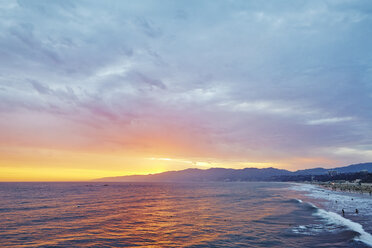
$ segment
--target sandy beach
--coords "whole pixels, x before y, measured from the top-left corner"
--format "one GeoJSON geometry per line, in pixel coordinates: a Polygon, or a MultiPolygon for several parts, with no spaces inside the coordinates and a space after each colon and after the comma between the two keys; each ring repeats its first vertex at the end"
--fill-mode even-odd
{"type": "Polygon", "coordinates": [[[360,183],[340,182],[312,182],[312,184],[315,184],[328,189],[336,191],[344,191],[363,194],[368,194],[372,196],[372,184],[368,183],[364,183],[358,184],[360,183]]]}

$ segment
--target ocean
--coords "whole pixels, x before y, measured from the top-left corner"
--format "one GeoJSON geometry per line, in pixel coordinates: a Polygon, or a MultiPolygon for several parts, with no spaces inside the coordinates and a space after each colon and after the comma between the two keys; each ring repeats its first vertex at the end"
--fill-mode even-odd
{"type": "Polygon", "coordinates": [[[313,185],[286,183],[248,182],[194,183],[107,183],[85,182],[83,183],[0,183],[0,247],[196,247],[372,247],[372,197],[368,195],[330,191],[313,185]],[[345,212],[345,217],[342,216],[342,208],[345,212]],[[354,213],[357,207],[360,213],[354,213]]]}

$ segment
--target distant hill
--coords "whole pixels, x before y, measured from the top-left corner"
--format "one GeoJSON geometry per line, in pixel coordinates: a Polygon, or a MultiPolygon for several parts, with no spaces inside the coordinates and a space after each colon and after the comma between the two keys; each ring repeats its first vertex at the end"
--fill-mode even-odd
{"type": "Polygon", "coordinates": [[[142,182],[146,181],[157,182],[168,182],[191,181],[196,181],[200,182],[205,181],[249,181],[266,180],[273,176],[285,175],[289,175],[292,173],[290,171],[272,168],[260,169],[256,168],[234,169],[216,168],[205,169],[207,170],[197,169],[189,169],[178,171],[172,171],[155,174],[147,175],[122,176],[116,177],[108,177],[95,180],[108,182],[113,181],[118,182],[122,181],[129,182],[142,182]]]}
{"type": "Polygon", "coordinates": [[[299,170],[292,173],[292,174],[297,175],[319,175],[329,173],[327,172],[331,169],[327,169],[319,167],[317,168],[307,169],[303,170],[299,170]]]}
{"type": "Polygon", "coordinates": [[[296,175],[319,175],[328,173],[329,170],[334,170],[338,172],[339,173],[350,173],[359,172],[365,170],[369,172],[372,172],[372,163],[362,163],[358,164],[354,164],[342,167],[338,167],[330,169],[320,168],[316,168],[304,170],[299,170],[295,172],[292,172],[296,175]]]}
{"type": "Polygon", "coordinates": [[[372,163],[362,163],[358,164],[353,164],[348,166],[336,168],[333,169],[341,173],[347,173],[358,172],[363,170],[367,170],[368,172],[372,172],[372,163]]]}
{"type": "Polygon", "coordinates": [[[339,167],[331,169],[320,168],[316,168],[291,172],[287,170],[272,168],[273,167],[260,169],[256,168],[234,169],[216,168],[212,168],[204,170],[194,168],[177,171],[170,171],[161,173],[146,175],[120,176],[118,177],[107,177],[94,180],[94,181],[109,182],[183,182],[187,181],[192,182],[223,181],[269,181],[282,176],[311,175],[320,175],[327,174],[329,170],[335,170],[340,173],[351,173],[358,172],[365,170],[372,172],[372,163],[363,163],[361,164],[355,164],[343,167],[339,167]]]}

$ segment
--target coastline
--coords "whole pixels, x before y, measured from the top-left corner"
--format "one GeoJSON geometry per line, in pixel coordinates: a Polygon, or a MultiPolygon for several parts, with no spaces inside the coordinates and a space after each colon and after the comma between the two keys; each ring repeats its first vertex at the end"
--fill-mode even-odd
{"type": "Polygon", "coordinates": [[[372,197],[372,184],[368,183],[363,183],[359,184],[359,183],[339,182],[311,182],[310,184],[316,185],[320,186],[329,190],[336,191],[347,192],[351,193],[368,194],[372,197]]]}
{"type": "Polygon", "coordinates": [[[370,185],[356,185],[344,183],[331,184],[332,182],[303,182],[292,188],[298,191],[303,191],[305,198],[297,199],[301,204],[307,204],[315,209],[314,215],[318,216],[326,221],[326,223],[334,225],[338,228],[345,228],[358,233],[353,239],[361,242],[370,247],[372,247],[372,231],[369,218],[370,202],[369,192],[363,191],[363,195],[361,190],[366,188],[362,186],[366,186],[370,187],[370,185]],[[357,208],[359,212],[355,212],[357,208]]]}

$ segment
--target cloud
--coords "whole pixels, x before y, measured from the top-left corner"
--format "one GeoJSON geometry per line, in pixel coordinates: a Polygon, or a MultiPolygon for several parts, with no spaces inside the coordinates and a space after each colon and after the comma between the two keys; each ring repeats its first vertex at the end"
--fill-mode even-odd
{"type": "MultiPolygon", "coordinates": [[[[52,146],[69,149],[68,138],[79,143],[69,145],[74,149],[111,151],[136,150],[144,157],[168,157],[188,161],[197,161],[235,159],[248,162],[309,161],[315,166],[324,161],[341,161],[344,157],[333,150],[344,147],[360,147],[364,159],[370,155],[366,147],[372,140],[372,115],[370,110],[372,90],[371,38],[369,31],[372,24],[370,3],[363,1],[323,1],[306,2],[292,1],[261,1],[165,1],[160,4],[153,1],[104,3],[100,1],[6,1],[1,5],[0,40],[0,102],[1,132],[14,131],[7,133],[7,140],[17,140],[17,144],[52,146]],[[47,129],[41,143],[34,135],[17,137],[17,131],[37,132],[41,126],[47,129]],[[28,120],[33,116],[41,116],[43,121],[53,120],[46,126],[28,120]],[[52,134],[56,128],[61,141],[52,134]]],[[[361,153],[348,154],[348,161],[358,162],[361,153]]]]}
{"type": "Polygon", "coordinates": [[[333,118],[327,118],[323,119],[311,120],[307,122],[310,125],[315,125],[324,124],[328,124],[340,122],[349,121],[354,119],[351,117],[335,117],[333,118]]]}
{"type": "Polygon", "coordinates": [[[45,86],[42,84],[36,81],[32,80],[30,82],[36,91],[41,94],[50,95],[52,91],[46,86],[45,86]]]}

